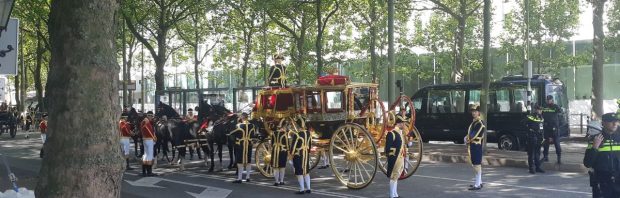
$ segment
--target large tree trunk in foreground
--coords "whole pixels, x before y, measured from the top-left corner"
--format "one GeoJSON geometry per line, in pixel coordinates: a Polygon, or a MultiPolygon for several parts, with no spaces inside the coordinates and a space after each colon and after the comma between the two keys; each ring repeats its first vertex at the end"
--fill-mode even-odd
{"type": "Polygon", "coordinates": [[[114,15],[118,7],[116,0],[52,0],[49,26],[51,45],[51,64],[47,86],[47,95],[49,99],[49,129],[47,142],[44,147],[45,153],[36,190],[37,197],[120,197],[123,163],[118,145],[119,137],[116,130],[119,108],[117,91],[119,67],[115,59],[114,32],[115,28],[114,15]]]}

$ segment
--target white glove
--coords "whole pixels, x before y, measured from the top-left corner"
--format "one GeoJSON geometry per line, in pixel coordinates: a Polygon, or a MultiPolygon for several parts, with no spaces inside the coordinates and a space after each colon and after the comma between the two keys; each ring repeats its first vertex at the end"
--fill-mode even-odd
{"type": "Polygon", "coordinates": [[[413,142],[408,142],[407,146],[410,147],[413,145],[413,142]]]}
{"type": "Polygon", "coordinates": [[[467,143],[467,136],[464,137],[464,142],[467,143]]]}

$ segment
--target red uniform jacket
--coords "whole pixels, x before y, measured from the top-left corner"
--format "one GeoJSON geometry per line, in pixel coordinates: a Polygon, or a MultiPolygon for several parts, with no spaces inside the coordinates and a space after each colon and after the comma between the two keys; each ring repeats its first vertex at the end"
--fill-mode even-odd
{"type": "Polygon", "coordinates": [[[46,120],[42,120],[40,123],[39,127],[41,131],[41,133],[46,133],[47,129],[47,122],[46,120]]]}
{"type": "Polygon", "coordinates": [[[157,137],[155,136],[154,129],[152,125],[151,121],[145,118],[142,122],[141,125],[141,132],[143,139],[150,139],[157,140],[157,137]]]}
{"type": "Polygon", "coordinates": [[[119,120],[119,125],[120,133],[121,137],[131,137],[131,132],[129,123],[125,121],[121,120],[120,122],[119,120]]]}

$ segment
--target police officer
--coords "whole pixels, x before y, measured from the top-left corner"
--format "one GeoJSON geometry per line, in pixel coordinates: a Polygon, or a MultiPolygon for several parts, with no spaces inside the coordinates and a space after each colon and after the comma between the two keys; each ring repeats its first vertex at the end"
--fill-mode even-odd
{"type": "Polygon", "coordinates": [[[233,183],[242,183],[244,169],[246,172],[246,182],[250,182],[251,161],[252,151],[252,137],[254,137],[256,132],[256,128],[253,124],[248,121],[248,113],[242,113],[240,123],[237,124],[236,129],[231,132],[230,136],[234,138],[235,142],[234,149],[234,154],[237,166],[238,175],[237,180],[233,181],[233,183]]]}
{"type": "Polygon", "coordinates": [[[392,111],[388,112],[388,126],[395,128],[386,134],[385,150],[384,151],[387,155],[387,175],[389,179],[389,186],[390,188],[389,193],[389,197],[392,198],[399,197],[397,190],[397,183],[404,169],[405,163],[404,159],[405,149],[405,139],[403,134],[403,130],[406,129],[405,122],[397,118],[392,111]],[[396,126],[394,127],[395,122],[397,122],[396,126]]]}
{"type": "Polygon", "coordinates": [[[126,162],[126,170],[133,170],[133,168],[131,168],[129,164],[130,144],[130,139],[132,135],[131,133],[130,124],[131,123],[127,122],[128,114],[126,113],[122,113],[121,116],[119,123],[119,128],[121,139],[120,138],[121,150],[122,152],[126,162]]]}
{"type": "Polygon", "coordinates": [[[311,133],[305,129],[305,119],[298,115],[297,120],[298,126],[302,126],[292,135],[292,142],[291,149],[293,158],[294,172],[300,187],[300,189],[296,194],[312,193],[311,192],[310,178],[309,174],[310,170],[310,166],[309,162],[310,156],[309,154],[311,146],[312,138],[311,133]]]}
{"type": "Polygon", "coordinates": [[[547,162],[548,160],[549,146],[552,142],[554,144],[557,156],[557,163],[561,165],[561,149],[560,145],[559,124],[559,119],[560,121],[559,114],[563,111],[558,105],[554,103],[554,99],[552,95],[549,95],[545,98],[547,99],[546,104],[543,108],[544,128],[544,136],[545,138],[543,154],[544,156],[543,161],[547,162]]]}
{"type": "Polygon", "coordinates": [[[141,123],[140,129],[143,141],[144,149],[144,153],[142,157],[142,170],[143,176],[158,176],[152,172],[152,168],[154,163],[154,145],[157,138],[154,132],[153,123],[152,125],[152,120],[154,116],[152,111],[148,111],[147,116],[141,123]]]}
{"type": "Polygon", "coordinates": [[[618,106],[618,109],[616,113],[616,118],[620,119],[620,99],[617,99],[616,102],[618,106]]]}
{"type": "Polygon", "coordinates": [[[603,132],[594,137],[590,141],[583,160],[585,166],[594,170],[590,175],[590,183],[593,193],[593,197],[617,198],[620,197],[620,134],[618,131],[619,120],[614,113],[606,113],[602,117],[603,132]]]}
{"type": "Polygon", "coordinates": [[[282,60],[283,62],[284,58],[281,54],[274,55],[274,59],[275,65],[271,66],[270,71],[269,82],[269,86],[276,87],[285,87],[286,85],[286,68],[283,64],[282,66],[282,60]]]}
{"type": "Polygon", "coordinates": [[[468,128],[468,134],[465,138],[465,141],[468,147],[468,152],[470,159],[470,163],[472,164],[475,174],[475,181],[474,185],[470,185],[470,188],[467,190],[479,190],[483,187],[482,182],[482,170],[481,163],[483,155],[483,148],[482,144],[485,131],[486,133],[486,128],[484,123],[480,117],[480,108],[478,104],[474,104],[470,106],[471,114],[473,118],[472,122],[468,128]]]}
{"type": "Polygon", "coordinates": [[[537,172],[544,173],[545,171],[540,168],[540,156],[541,144],[543,140],[544,127],[542,115],[542,106],[536,105],[530,115],[527,115],[524,122],[528,130],[527,135],[527,153],[528,157],[529,173],[534,174],[537,172]]]}
{"type": "Polygon", "coordinates": [[[278,129],[271,134],[272,151],[271,156],[271,165],[273,169],[274,173],[274,177],[275,181],[274,186],[285,185],[284,180],[286,164],[288,159],[288,149],[289,145],[288,133],[288,129],[283,127],[283,123],[287,121],[287,119],[283,119],[278,129]]]}

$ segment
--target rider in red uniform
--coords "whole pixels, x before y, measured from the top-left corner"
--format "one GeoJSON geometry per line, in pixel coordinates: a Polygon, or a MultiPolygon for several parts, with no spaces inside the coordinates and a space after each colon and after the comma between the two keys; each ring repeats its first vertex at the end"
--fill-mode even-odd
{"type": "Polygon", "coordinates": [[[144,147],[145,151],[142,160],[143,164],[142,168],[143,176],[155,176],[157,175],[152,173],[152,168],[154,161],[154,145],[157,138],[154,132],[154,129],[152,123],[153,116],[153,112],[149,111],[146,118],[142,121],[140,129],[143,139],[144,147]]]}
{"type": "Polygon", "coordinates": [[[119,122],[119,129],[121,138],[120,141],[121,146],[124,158],[125,158],[126,162],[126,169],[128,170],[132,170],[134,169],[130,167],[129,162],[130,141],[131,136],[131,128],[130,124],[127,120],[128,116],[129,115],[125,113],[121,113],[121,118],[119,122]]]}

